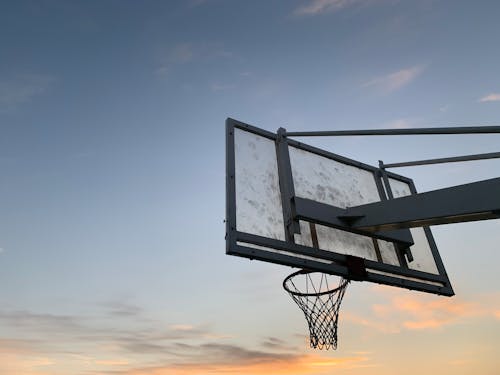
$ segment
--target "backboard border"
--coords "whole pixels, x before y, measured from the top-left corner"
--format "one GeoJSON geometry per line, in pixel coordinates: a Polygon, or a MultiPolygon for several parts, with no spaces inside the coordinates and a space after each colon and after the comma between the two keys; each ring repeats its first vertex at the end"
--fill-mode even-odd
{"type": "MultiPolygon", "coordinates": [[[[226,121],[226,253],[232,255],[300,268],[312,269],[331,274],[345,277],[349,277],[349,271],[345,265],[346,255],[314,248],[237,231],[236,220],[236,195],[234,137],[236,128],[270,139],[276,143],[278,135],[228,117],[226,121]],[[275,250],[280,250],[299,255],[304,255],[334,262],[329,264],[323,262],[300,258],[295,258],[291,255],[279,253],[275,250]],[[242,243],[274,249],[274,252],[255,247],[242,245],[242,243]]],[[[367,270],[366,281],[448,296],[455,295],[433,237],[429,227],[423,227],[439,274],[435,274],[374,261],[365,259],[365,263],[367,270]],[[370,270],[392,273],[397,277],[371,272],[370,270]],[[422,282],[400,278],[396,276],[422,279],[422,282]],[[423,281],[440,283],[444,286],[427,284],[423,281]]],[[[295,147],[345,164],[350,165],[372,172],[381,200],[384,199],[379,184],[379,168],[291,139],[286,139],[289,146],[295,147]]],[[[412,179],[387,171],[387,177],[409,184],[412,195],[417,193],[412,179]]]]}

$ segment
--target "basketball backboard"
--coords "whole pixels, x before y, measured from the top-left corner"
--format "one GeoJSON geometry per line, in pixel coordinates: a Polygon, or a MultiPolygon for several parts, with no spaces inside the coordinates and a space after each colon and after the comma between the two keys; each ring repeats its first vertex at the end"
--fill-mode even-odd
{"type": "Polygon", "coordinates": [[[289,139],[277,133],[272,133],[229,118],[226,122],[226,166],[227,170],[226,199],[226,250],[228,254],[341,276],[352,279],[367,281],[449,296],[454,294],[429,227],[407,229],[412,244],[409,250],[395,239],[405,238],[405,233],[385,232],[367,234],[361,231],[348,231],[317,221],[307,220],[307,215],[301,215],[300,202],[316,204],[321,208],[341,209],[416,194],[415,187],[411,179],[289,139]]]}

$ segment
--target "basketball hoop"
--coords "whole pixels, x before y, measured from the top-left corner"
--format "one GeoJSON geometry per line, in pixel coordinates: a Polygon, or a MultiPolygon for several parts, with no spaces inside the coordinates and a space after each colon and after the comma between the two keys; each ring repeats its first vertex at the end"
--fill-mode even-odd
{"type": "Polygon", "coordinates": [[[304,270],[300,270],[289,275],[283,282],[283,287],[290,295],[303,312],[306,318],[308,324],[310,335],[310,346],[315,349],[337,349],[337,331],[338,317],[341,303],[347,287],[349,283],[348,279],[341,278],[337,287],[331,289],[330,285],[334,276],[318,272],[304,270]]]}

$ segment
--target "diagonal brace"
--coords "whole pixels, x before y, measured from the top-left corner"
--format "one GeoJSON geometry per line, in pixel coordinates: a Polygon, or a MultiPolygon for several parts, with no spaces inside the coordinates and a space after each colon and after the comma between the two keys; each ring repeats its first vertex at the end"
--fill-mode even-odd
{"type": "Polygon", "coordinates": [[[393,242],[397,242],[406,247],[410,246],[414,244],[411,234],[409,230],[393,230],[381,232],[371,232],[361,229],[354,228],[351,224],[354,224],[356,219],[361,217],[347,217],[345,209],[303,198],[295,197],[293,199],[295,206],[295,218],[347,231],[358,234],[393,242]]]}

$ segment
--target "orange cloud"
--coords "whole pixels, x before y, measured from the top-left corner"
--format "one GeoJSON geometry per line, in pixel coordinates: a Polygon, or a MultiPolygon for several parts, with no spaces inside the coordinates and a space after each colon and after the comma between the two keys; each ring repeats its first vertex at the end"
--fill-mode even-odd
{"type": "Polygon", "coordinates": [[[10,353],[0,353],[0,373],[3,374],[30,375],[48,375],[52,373],[47,370],[43,370],[43,367],[53,365],[55,362],[49,358],[38,356],[29,356],[10,353]]]}
{"type": "Polygon", "coordinates": [[[93,362],[97,365],[108,366],[124,366],[129,364],[130,363],[126,360],[122,359],[114,359],[112,360],[97,360],[93,362]]]}
{"type": "Polygon", "coordinates": [[[438,328],[444,325],[454,323],[460,318],[472,316],[476,313],[478,307],[471,303],[462,302],[456,299],[445,299],[441,298],[437,300],[433,299],[412,297],[408,296],[400,296],[393,299],[391,305],[394,311],[404,313],[407,317],[403,324],[407,329],[419,329],[438,328]]]}
{"type": "MultiPolygon", "coordinates": [[[[333,358],[325,357],[320,354],[292,354],[255,351],[237,346],[210,344],[203,346],[186,346],[186,352],[163,365],[148,367],[137,367],[139,362],[117,359],[101,360],[79,355],[75,357],[57,356],[57,360],[40,355],[34,352],[18,352],[17,348],[0,352],[0,373],[22,375],[50,375],[70,373],[85,368],[88,373],[103,374],[109,373],[125,375],[198,375],[202,374],[247,375],[269,374],[284,375],[315,375],[328,374],[335,370],[350,369],[373,366],[370,362],[369,353],[364,352],[354,353],[350,356],[333,358]],[[189,352],[196,349],[202,351],[195,354],[189,352]]],[[[9,342],[15,347],[17,343],[9,342]]]]}
{"type": "Polygon", "coordinates": [[[357,367],[365,362],[369,359],[364,356],[358,356],[338,358],[326,358],[319,355],[303,355],[285,359],[275,359],[258,363],[248,363],[234,364],[230,363],[206,364],[169,365],[152,368],[137,369],[124,372],[127,375],[183,375],[206,374],[245,375],[271,374],[288,375],[326,374],[336,369],[344,369],[357,367]]]}
{"type": "Polygon", "coordinates": [[[483,97],[478,100],[480,102],[495,102],[500,101],[500,93],[492,93],[483,97]]]}
{"type": "MultiPolygon", "coordinates": [[[[492,318],[500,319],[500,310],[499,303],[500,299],[498,295],[486,294],[479,296],[475,301],[465,301],[457,297],[449,298],[424,294],[420,294],[404,291],[397,291],[374,287],[374,291],[386,296],[386,302],[372,305],[372,313],[364,317],[360,317],[351,313],[344,313],[344,318],[353,323],[372,328],[387,333],[397,333],[403,328],[411,330],[439,329],[446,325],[457,324],[471,318],[492,318]]],[[[384,297],[378,299],[384,300],[384,297]]]]}

